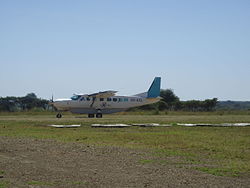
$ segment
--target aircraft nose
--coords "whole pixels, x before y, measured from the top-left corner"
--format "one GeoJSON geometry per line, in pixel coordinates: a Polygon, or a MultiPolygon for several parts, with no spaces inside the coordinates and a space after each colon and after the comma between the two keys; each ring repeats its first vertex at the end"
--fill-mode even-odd
{"type": "Polygon", "coordinates": [[[47,104],[51,105],[54,105],[54,102],[51,101],[47,104]]]}
{"type": "Polygon", "coordinates": [[[65,103],[67,102],[63,101],[54,101],[53,104],[54,107],[61,107],[65,106],[65,103]]]}

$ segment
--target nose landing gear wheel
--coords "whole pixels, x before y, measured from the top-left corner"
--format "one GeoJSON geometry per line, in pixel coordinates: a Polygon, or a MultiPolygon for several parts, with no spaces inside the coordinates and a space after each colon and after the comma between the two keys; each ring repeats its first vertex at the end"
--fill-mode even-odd
{"type": "Polygon", "coordinates": [[[102,118],[102,114],[101,113],[97,113],[96,116],[96,118],[102,118]]]}
{"type": "Polygon", "coordinates": [[[94,118],[96,116],[93,114],[88,114],[88,118],[94,118]]]}
{"type": "Polygon", "coordinates": [[[55,116],[58,118],[61,118],[62,116],[63,115],[59,113],[55,116]]]}

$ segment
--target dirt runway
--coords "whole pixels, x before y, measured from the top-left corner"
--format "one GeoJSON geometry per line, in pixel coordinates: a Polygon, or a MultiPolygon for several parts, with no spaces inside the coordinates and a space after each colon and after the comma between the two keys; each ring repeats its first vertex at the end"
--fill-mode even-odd
{"type": "Polygon", "coordinates": [[[215,176],[198,171],[191,168],[185,168],[179,167],[170,163],[148,163],[143,160],[152,158],[152,153],[144,150],[139,150],[108,146],[100,147],[76,143],[64,143],[51,140],[43,140],[23,138],[18,138],[0,137],[0,170],[2,174],[0,180],[7,183],[9,187],[28,187],[32,188],[47,187],[141,187],[250,187],[250,181],[248,178],[236,177],[225,177],[215,176]]]}

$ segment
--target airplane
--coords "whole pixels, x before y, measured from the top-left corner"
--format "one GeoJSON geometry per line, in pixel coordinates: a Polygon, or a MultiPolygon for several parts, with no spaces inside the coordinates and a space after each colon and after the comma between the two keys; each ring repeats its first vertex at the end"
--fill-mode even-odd
{"type": "Polygon", "coordinates": [[[160,94],[161,77],[155,77],[155,78],[147,92],[142,93],[131,96],[116,96],[117,91],[110,90],[91,94],[75,94],[69,99],[59,99],[49,102],[60,112],[55,116],[60,119],[62,116],[61,111],[70,111],[71,113],[82,114],[88,114],[88,118],[102,118],[103,114],[108,114],[112,113],[121,112],[133,107],[137,107],[158,102],[161,99],[160,94]]]}

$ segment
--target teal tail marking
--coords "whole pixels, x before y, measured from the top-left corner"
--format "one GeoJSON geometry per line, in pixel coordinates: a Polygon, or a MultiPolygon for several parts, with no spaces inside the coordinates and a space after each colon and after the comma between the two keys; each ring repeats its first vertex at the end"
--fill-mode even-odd
{"type": "Polygon", "coordinates": [[[155,78],[149,89],[147,93],[148,93],[147,98],[155,98],[160,96],[160,89],[161,81],[161,77],[155,77],[155,78]]]}

